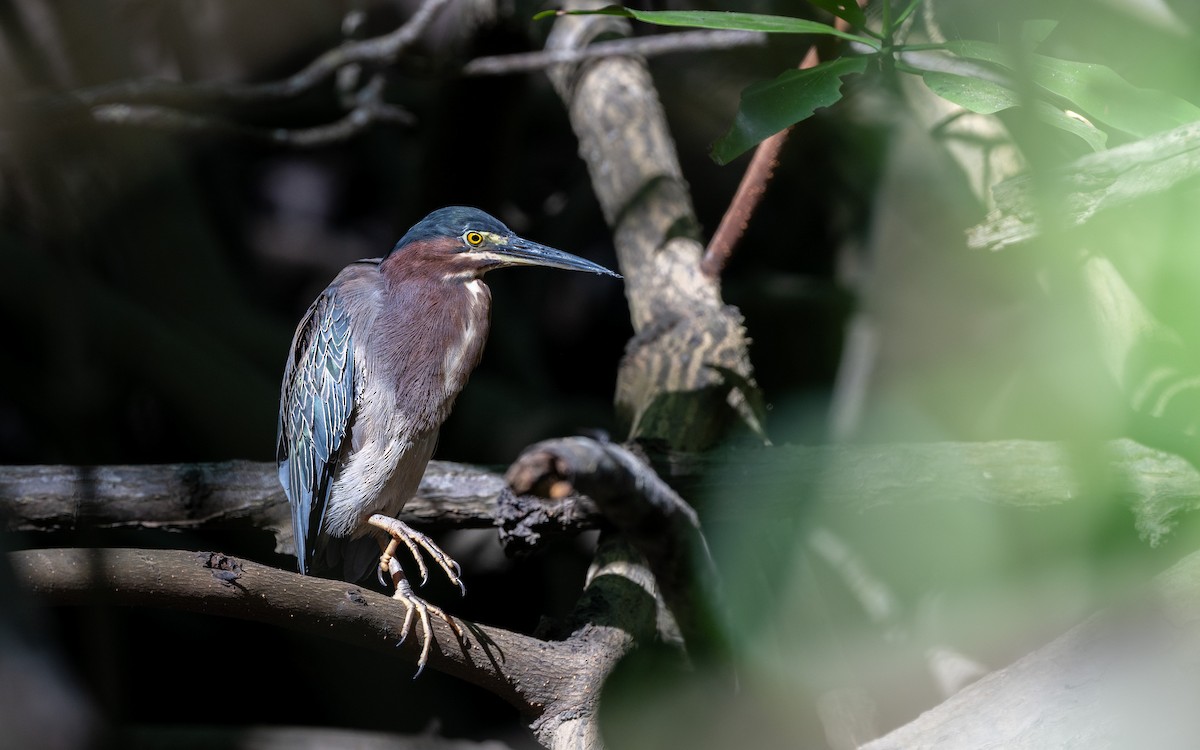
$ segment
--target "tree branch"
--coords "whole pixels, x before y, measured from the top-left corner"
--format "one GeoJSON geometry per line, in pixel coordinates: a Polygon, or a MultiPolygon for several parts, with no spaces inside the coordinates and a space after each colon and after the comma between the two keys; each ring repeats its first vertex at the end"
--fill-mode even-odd
{"type": "Polygon", "coordinates": [[[424,0],[414,14],[403,24],[388,34],[363,40],[348,41],[324,53],[293,75],[282,80],[250,84],[213,82],[183,83],[156,79],[123,81],[72,92],[73,98],[90,107],[105,104],[160,104],[167,105],[231,103],[260,103],[290,99],[312,89],[333,75],[338,69],[351,64],[372,63],[384,66],[394,63],[402,53],[416,42],[450,0],[424,0]]]}
{"type": "Polygon", "coordinates": [[[662,595],[693,655],[726,654],[711,616],[712,606],[719,606],[719,577],[695,511],[643,461],[622,446],[582,437],[543,441],[527,449],[510,468],[505,477],[515,492],[523,496],[537,487],[567,481],[594,501],[605,518],[615,525],[647,561],[662,595]]]}
{"type": "MultiPolygon", "coordinates": [[[[721,370],[732,373],[754,392],[747,340],[740,312],[722,302],[719,285],[699,272],[699,227],[660,102],[645,62],[625,55],[551,68],[550,77],[566,107],[599,203],[613,235],[635,333],[618,372],[616,400],[619,417],[632,439],[661,440],[678,449],[703,450],[723,433],[731,413],[756,426],[758,422],[741,389],[731,387],[721,370]],[[708,396],[720,389],[715,404],[708,396]]],[[[622,19],[603,16],[560,16],[555,21],[546,49],[577,51],[602,36],[629,36],[629,25],[622,19]]],[[[567,5],[575,9],[600,7],[604,3],[578,0],[567,5]]]]}
{"type": "Polygon", "coordinates": [[[147,128],[170,132],[196,133],[249,138],[292,147],[313,147],[347,140],[378,122],[411,126],[416,120],[410,112],[382,101],[383,77],[375,74],[354,96],[344,97],[347,113],[335,122],[307,128],[276,128],[251,126],[194,111],[222,104],[260,104],[294,98],[316,87],[340,70],[370,62],[382,67],[394,63],[401,53],[418,40],[448,0],[425,0],[407,22],[388,34],[370,39],[348,41],[320,56],[302,70],[283,80],[252,84],[211,82],[185,83],[155,79],[124,81],[72,92],[61,102],[51,101],[50,106],[61,106],[69,113],[81,104],[90,120],[98,124],[147,128]]]}
{"type": "MultiPolygon", "coordinates": [[[[225,527],[243,524],[275,533],[277,552],[294,555],[290,511],[273,463],[234,461],[225,463],[90,467],[58,466],[12,466],[0,468],[0,517],[8,529],[24,531],[67,531],[83,528],[154,528],[174,530],[225,527]]],[[[502,477],[486,470],[452,462],[430,461],[417,493],[405,506],[401,519],[428,530],[493,526],[497,499],[509,493],[502,477]]],[[[563,530],[573,533],[594,527],[595,516],[563,518],[563,530]]]]}
{"type": "Polygon", "coordinates": [[[481,57],[470,61],[461,69],[464,76],[503,75],[539,71],[554,65],[579,63],[587,60],[611,56],[635,55],[647,57],[683,52],[723,50],[749,46],[765,46],[768,37],[765,33],[741,31],[705,31],[678,32],[638,38],[618,39],[599,42],[580,49],[552,49],[526,53],[481,57]]]}
{"type": "MultiPolygon", "coordinates": [[[[1133,510],[1138,530],[1153,543],[1168,534],[1181,513],[1200,508],[1200,471],[1180,456],[1124,439],[1087,445],[1031,441],[804,446],[786,446],[671,457],[677,468],[669,480],[688,495],[701,489],[709,495],[735,491],[743,498],[736,513],[781,519],[797,512],[796,497],[857,513],[884,506],[925,504],[941,501],[1037,508],[1086,500],[1117,486],[1133,510]]],[[[237,461],[225,463],[95,467],[39,466],[0,466],[0,515],[7,530],[60,531],[84,528],[213,528],[244,523],[275,532],[280,553],[292,553],[290,512],[273,463],[237,461]]],[[[598,527],[602,518],[593,500],[561,489],[551,494],[543,481],[533,491],[553,496],[551,501],[518,498],[515,504],[504,477],[477,467],[433,460],[416,495],[405,507],[400,518],[426,530],[527,524],[543,533],[573,534],[598,527]]],[[[591,479],[576,465],[573,480],[578,490],[604,478],[591,479]]],[[[716,505],[703,520],[707,524],[724,522],[725,508],[716,505]]]]}
{"type": "Polygon", "coordinates": [[[138,127],[169,132],[231,136],[266,141],[280,146],[303,147],[314,147],[346,140],[364,131],[376,123],[389,123],[412,127],[417,120],[408,110],[380,102],[367,102],[354,108],[337,121],[309,128],[274,128],[246,126],[221,119],[156,105],[105,104],[93,107],[91,113],[94,121],[101,124],[138,127]]]}
{"type": "MultiPolygon", "coordinates": [[[[342,582],[303,576],[217,553],[126,549],[45,549],[9,553],[18,582],[48,604],[75,606],[96,604],[159,607],[262,622],[359,646],[415,664],[422,643],[415,636],[399,642],[406,610],[389,597],[342,582]]],[[[434,638],[428,666],[480,686],[518,708],[531,722],[539,740],[549,747],[570,746],[569,739],[599,735],[593,720],[602,683],[615,664],[640,639],[653,637],[655,616],[653,580],[632,558],[633,551],[618,540],[602,543],[569,632],[564,638],[544,640],[459,619],[465,633],[461,641],[440,618],[431,618],[434,638]]]]}

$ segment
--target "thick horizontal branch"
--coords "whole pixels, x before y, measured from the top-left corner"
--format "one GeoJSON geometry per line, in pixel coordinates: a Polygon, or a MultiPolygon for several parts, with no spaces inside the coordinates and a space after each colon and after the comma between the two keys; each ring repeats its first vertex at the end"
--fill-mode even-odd
{"type": "MultiPolygon", "coordinates": [[[[293,553],[290,511],[273,463],[234,461],[224,463],[93,467],[51,466],[11,466],[0,468],[0,518],[7,529],[26,531],[66,531],[96,528],[154,528],[176,530],[248,525],[273,531],[280,552],[293,553]]],[[[406,504],[401,519],[427,529],[491,527],[498,497],[507,490],[503,477],[479,468],[435,460],[429,464],[416,496],[406,504]]]]}
{"type": "Polygon", "coordinates": [[[994,188],[995,208],[984,222],[968,230],[968,246],[977,249],[997,250],[1032,239],[1041,233],[1039,210],[1054,210],[1057,226],[1069,228],[1082,225],[1101,211],[1128,204],[1139,198],[1162,193],[1187,180],[1200,176],[1200,121],[1122,146],[1083,157],[1064,167],[1042,175],[1024,175],[1002,182],[994,188]]]}
{"type": "Polygon", "coordinates": [[[1019,440],[976,442],[908,443],[790,447],[730,451],[714,459],[702,470],[706,495],[739,498],[736,504],[727,503],[709,510],[704,522],[720,521],[722,514],[752,512],[766,519],[779,518],[823,504],[858,513],[885,506],[967,502],[1030,509],[1076,502],[1091,502],[1116,497],[1130,505],[1139,532],[1152,543],[1169,533],[1180,513],[1200,508],[1200,472],[1184,458],[1125,439],[1109,441],[1068,443],[1019,440]]]}
{"type": "MultiPolygon", "coordinates": [[[[1132,507],[1139,530],[1153,541],[1170,531],[1176,515],[1200,507],[1200,472],[1183,458],[1126,439],[1085,445],[1017,440],[988,442],[799,446],[741,449],[700,456],[678,456],[670,481],[687,496],[702,488],[708,496],[737,493],[736,512],[778,519],[816,502],[858,512],[886,505],[918,504],[941,500],[1021,507],[1043,507],[1093,498],[1098,492],[1117,493],[1132,507]]],[[[7,529],[47,531],[113,527],[190,528],[248,523],[275,531],[282,547],[290,550],[290,515],[273,464],[239,461],[228,463],[93,467],[43,466],[0,466],[0,515],[7,529]]],[[[417,495],[405,506],[401,519],[431,530],[490,527],[497,522],[498,500],[509,493],[505,479],[492,471],[436,460],[429,465],[417,495]]],[[[542,505],[543,533],[573,533],[598,527],[599,515],[593,504],[574,496],[542,505]]],[[[704,522],[720,522],[726,510],[714,506],[704,522]]]]}

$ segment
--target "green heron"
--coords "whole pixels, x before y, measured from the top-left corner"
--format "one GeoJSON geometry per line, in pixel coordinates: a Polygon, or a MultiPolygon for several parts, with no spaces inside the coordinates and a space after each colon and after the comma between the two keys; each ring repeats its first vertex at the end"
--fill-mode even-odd
{"type": "Polygon", "coordinates": [[[423,534],[395,518],[417,488],[436,443],[440,427],[480,359],[488,331],[491,295],[481,276],[496,267],[526,265],[588,271],[620,278],[618,274],[582,258],[521,238],[495,218],[475,208],[449,207],[434,211],[412,227],[385,257],[354,262],[341,271],[309,308],[296,329],[283,377],[277,444],[278,473],[291,507],[296,550],[300,573],[332,573],[354,583],[368,577],[374,568],[407,609],[400,641],[408,636],[416,613],[423,637],[418,674],[429,656],[430,612],[444,619],[458,635],[462,631],[444,611],[417,598],[394,554],[402,543],[414,557],[424,583],[428,576],[421,549],[465,592],[458,564],[423,534]]]}

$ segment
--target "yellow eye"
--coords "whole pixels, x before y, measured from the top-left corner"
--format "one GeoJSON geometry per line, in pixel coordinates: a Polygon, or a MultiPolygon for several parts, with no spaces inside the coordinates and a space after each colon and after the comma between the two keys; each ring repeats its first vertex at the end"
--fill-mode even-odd
{"type": "Polygon", "coordinates": [[[463,236],[464,240],[471,246],[479,246],[483,241],[483,235],[476,231],[468,231],[463,236]]]}

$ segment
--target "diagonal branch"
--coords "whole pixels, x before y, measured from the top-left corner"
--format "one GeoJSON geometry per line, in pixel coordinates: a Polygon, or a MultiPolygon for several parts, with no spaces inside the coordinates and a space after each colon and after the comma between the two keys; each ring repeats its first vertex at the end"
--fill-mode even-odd
{"type": "MultiPolygon", "coordinates": [[[[389,597],[345,583],[300,575],[211,552],[128,549],[46,549],[9,553],[18,583],[48,605],[84,606],[97,604],[167,608],[261,622],[370,649],[415,664],[421,643],[415,636],[399,642],[406,610],[389,597]]],[[[655,609],[651,578],[633,559],[633,551],[619,541],[610,541],[600,547],[571,632],[564,638],[547,641],[495,627],[459,620],[465,633],[460,641],[441,619],[432,617],[433,637],[429,666],[482,687],[519,709],[532,723],[539,741],[548,746],[565,746],[579,737],[599,736],[593,720],[603,682],[618,660],[640,640],[652,636],[655,609]]]]}
{"type": "Polygon", "coordinates": [[[251,84],[204,82],[190,84],[158,79],[123,81],[77,91],[71,95],[86,106],[120,103],[125,104],[240,103],[255,103],[290,99],[316,87],[344,66],[357,63],[391,64],[421,37],[441,9],[449,4],[450,0],[424,0],[415,13],[402,25],[388,34],[368,39],[349,41],[325,52],[301,70],[289,77],[281,80],[251,84]]]}
{"type": "Polygon", "coordinates": [[[643,555],[691,653],[713,655],[725,650],[718,640],[718,629],[710,619],[711,608],[719,603],[719,577],[695,511],[643,461],[621,445],[582,437],[547,440],[528,448],[510,468],[505,478],[519,496],[542,486],[553,486],[565,481],[592,499],[603,514],[643,555]]]}
{"type": "MultiPolygon", "coordinates": [[[[377,73],[345,103],[347,114],[333,122],[306,128],[277,128],[245,125],[221,117],[198,113],[197,109],[210,110],[219,105],[238,105],[267,103],[295,98],[319,85],[339,71],[368,62],[384,67],[396,62],[400,54],[416,42],[449,0],[426,0],[406,22],[388,34],[369,39],[348,41],[322,54],[303,69],[283,80],[247,84],[209,81],[186,83],[156,79],[127,80],[79,90],[58,98],[34,101],[35,105],[61,109],[71,115],[82,105],[83,116],[100,125],[147,128],[170,132],[196,133],[247,138],[293,147],[313,147],[346,140],[379,122],[411,126],[416,120],[409,111],[383,101],[384,79],[377,73]]],[[[72,122],[72,117],[55,117],[55,121],[72,122]]]]}
{"type": "MultiPolygon", "coordinates": [[[[596,195],[612,235],[625,286],[634,333],[619,369],[615,398],[620,426],[630,440],[662,441],[676,449],[703,450],[725,432],[734,416],[753,426],[761,427],[742,389],[729,388],[722,367],[755,391],[746,333],[740,311],[722,301],[719,285],[698,272],[700,257],[699,226],[666,119],[645,60],[623,55],[552,68],[548,73],[565,106],[596,195]]],[[[576,51],[604,38],[631,35],[625,20],[604,16],[559,16],[546,43],[547,49],[576,51]]],[[[594,9],[603,4],[596,0],[571,0],[571,9],[594,9]]]]}
{"type": "Polygon", "coordinates": [[[461,69],[464,76],[501,75],[538,71],[554,65],[579,63],[587,60],[610,56],[633,55],[648,57],[681,52],[722,50],[750,46],[766,46],[766,34],[760,32],[717,30],[679,32],[642,37],[606,40],[578,49],[553,49],[524,53],[482,57],[470,61],[461,69]]]}

